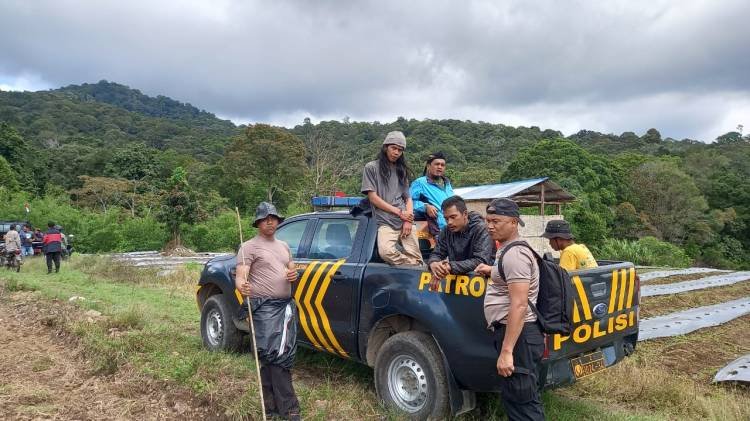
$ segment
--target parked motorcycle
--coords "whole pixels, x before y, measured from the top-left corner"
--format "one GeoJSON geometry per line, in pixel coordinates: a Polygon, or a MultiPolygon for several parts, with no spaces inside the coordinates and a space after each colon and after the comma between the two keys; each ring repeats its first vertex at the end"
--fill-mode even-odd
{"type": "Polygon", "coordinates": [[[19,273],[22,263],[21,254],[21,250],[6,251],[4,243],[0,247],[0,266],[4,266],[8,270],[14,270],[19,273]]]}

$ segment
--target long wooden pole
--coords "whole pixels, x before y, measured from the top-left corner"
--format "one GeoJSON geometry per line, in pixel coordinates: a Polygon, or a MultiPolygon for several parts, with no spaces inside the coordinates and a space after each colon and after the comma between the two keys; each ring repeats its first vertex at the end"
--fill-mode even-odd
{"type": "MultiPolygon", "coordinates": [[[[256,370],[258,381],[258,387],[260,396],[262,412],[262,417],[263,421],[266,421],[266,414],[264,402],[262,380],[260,370],[260,362],[258,358],[256,339],[254,331],[254,325],[252,315],[252,309],[250,303],[250,296],[244,297],[248,307],[248,321],[252,337],[252,344],[256,366],[256,370]]],[[[242,247],[243,242],[244,244],[242,230],[241,219],[238,207],[235,207],[238,223],[240,242],[240,254],[241,264],[244,264],[244,253],[242,247]]]]}

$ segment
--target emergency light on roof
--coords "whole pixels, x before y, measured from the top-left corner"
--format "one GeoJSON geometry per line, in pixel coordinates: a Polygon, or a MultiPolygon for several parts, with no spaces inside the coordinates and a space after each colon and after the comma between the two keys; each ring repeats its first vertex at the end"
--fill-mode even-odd
{"type": "Polygon", "coordinates": [[[345,207],[350,208],[359,205],[363,198],[361,197],[347,197],[325,196],[316,196],[311,199],[312,205],[315,208],[345,207]]]}

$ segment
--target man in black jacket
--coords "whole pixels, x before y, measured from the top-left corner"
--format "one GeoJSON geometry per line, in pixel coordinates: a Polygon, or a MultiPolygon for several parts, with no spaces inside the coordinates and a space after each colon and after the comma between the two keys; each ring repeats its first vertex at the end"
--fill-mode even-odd
{"type": "Polygon", "coordinates": [[[458,196],[452,196],[443,201],[441,207],[447,223],[438,236],[438,241],[427,262],[432,275],[431,290],[436,290],[441,279],[450,274],[463,274],[471,272],[480,264],[493,264],[494,245],[488,233],[483,217],[478,212],[469,212],[463,199],[458,196]]]}

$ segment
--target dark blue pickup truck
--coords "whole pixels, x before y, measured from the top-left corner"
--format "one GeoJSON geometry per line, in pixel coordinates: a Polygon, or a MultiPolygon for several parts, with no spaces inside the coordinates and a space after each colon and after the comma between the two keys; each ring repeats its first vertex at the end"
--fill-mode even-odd
{"type": "MultiPolygon", "coordinates": [[[[375,221],[365,214],[336,211],[311,213],[288,218],[278,228],[276,236],[289,244],[300,273],[293,294],[299,310],[299,342],[305,346],[374,367],[374,378],[377,395],[388,405],[418,419],[441,418],[471,410],[475,405],[475,392],[497,391],[496,352],[483,315],[483,300],[487,279],[470,274],[447,277],[438,291],[429,291],[430,274],[422,267],[396,267],[384,264],[377,254],[375,221]]],[[[550,336],[546,338],[544,379],[546,388],[563,385],[612,366],[634,351],[637,339],[640,283],[631,262],[600,262],[600,268],[570,273],[577,295],[574,308],[574,330],[570,337],[550,336]]],[[[201,331],[204,345],[211,350],[237,350],[249,328],[245,319],[236,319],[242,299],[234,287],[235,256],[217,257],[207,263],[200,277],[197,298],[201,314],[201,331]]]]}

